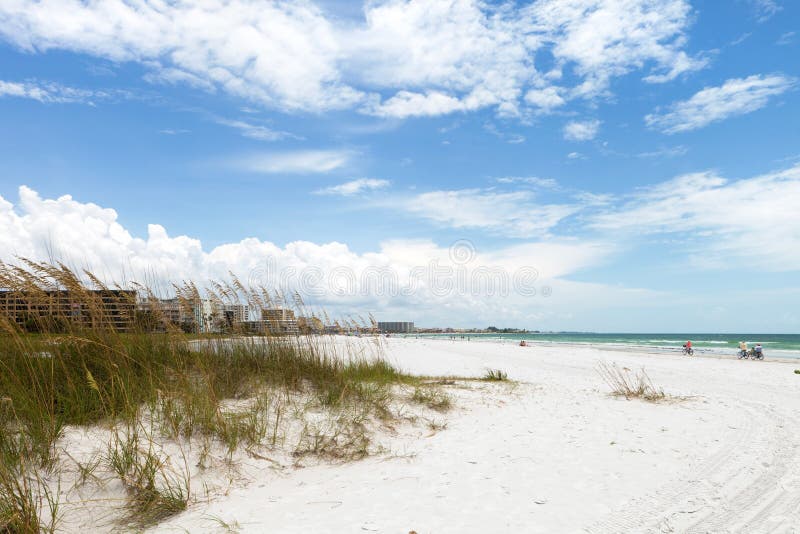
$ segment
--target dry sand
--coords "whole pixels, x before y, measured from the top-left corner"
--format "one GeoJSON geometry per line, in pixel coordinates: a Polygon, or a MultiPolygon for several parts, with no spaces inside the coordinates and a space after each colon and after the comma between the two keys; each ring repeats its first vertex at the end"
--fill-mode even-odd
{"type": "Polygon", "coordinates": [[[800,362],[772,361],[760,362],[609,351],[583,347],[529,346],[501,343],[398,338],[387,340],[388,358],[406,371],[430,375],[482,376],[487,368],[503,369],[518,385],[473,382],[467,387],[449,387],[457,407],[440,418],[447,426],[442,430],[384,436],[392,452],[345,465],[319,465],[278,473],[267,470],[223,496],[199,503],[154,530],[166,532],[225,531],[213,518],[224,520],[239,532],[311,533],[398,533],[597,532],[800,532],[800,375],[793,374],[800,362]],[[671,395],[688,399],[657,403],[613,397],[595,370],[598,361],[614,362],[634,370],[644,366],[655,384],[671,395]]]}

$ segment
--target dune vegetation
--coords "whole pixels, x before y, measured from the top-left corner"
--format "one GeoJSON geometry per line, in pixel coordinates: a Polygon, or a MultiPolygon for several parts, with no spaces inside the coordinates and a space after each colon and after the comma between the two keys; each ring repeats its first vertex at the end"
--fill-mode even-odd
{"type": "MultiPolygon", "coordinates": [[[[402,373],[384,359],[379,335],[355,343],[319,332],[284,335],[244,335],[233,330],[213,335],[189,333],[165,320],[152,304],[143,315],[139,306],[127,306],[136,316],[123,331],[108,320],[107,303],[99,300],[98,291],[113,291],[89,272],[77,272],[62,265],[27,262],[22,267],[0,263],[0,289],[24,294],[26,305],[46,300],[53,291],[69,291],[70,306],[77,311],[65,317],[32,312],[20,322],[18,314],[0,313],[0,532],[35,532],[56,530],[63,515],[81,508],[112,526],[148,526],[185,509],[193,500],[211,494],[220,477],[203,477],[221,466],[231,472],[239,458],[257,459],[267,465],[319,461],[352,461],[381,450],[379,443],[372,442],[373,428],[391,421],[414,421],[400,405],[441,411],[451,404],[436,382],[402,373]]],[[[254,308],[266,307],[278,297],[265,288],[248,288],[235,279],[200,289],[192,282],[173,286],[174,293],[187,307],[202,294],[222,302],[243,302],[254,308]]],[[[347,331],[365,335],[373,331],[369,321],[347,322],[347,331]]],[[[150,289],[135,285],[137,301],[158,302],[150,289]]]]}

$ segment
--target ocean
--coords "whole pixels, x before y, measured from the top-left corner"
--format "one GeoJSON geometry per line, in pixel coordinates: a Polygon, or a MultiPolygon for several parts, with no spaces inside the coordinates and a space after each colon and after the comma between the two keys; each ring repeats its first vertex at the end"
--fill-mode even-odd
{"type": "MultiPolygon", "coordinates": [[[[679,333],[675,334],[587,333],[561,332],[555,333],[501,334],[463,334],[475,341],[510,341],[517,342],[524,340],[530,343],[591,345],[600,348],[606,347],[615,349],[642,350],[653,352],[680,352],[685,341],[690,340],[696,353],[714,355],[736,355],[740,341],[747,341],[748,347],[752,347],[757,343],[761,343],[766,356],[785,358],[800,358],[800,334],[693,334],[679,333]]],[[[448,338],[453,335],[460,338],[462,334],[420,334],[420,337],[448,338]]]]}

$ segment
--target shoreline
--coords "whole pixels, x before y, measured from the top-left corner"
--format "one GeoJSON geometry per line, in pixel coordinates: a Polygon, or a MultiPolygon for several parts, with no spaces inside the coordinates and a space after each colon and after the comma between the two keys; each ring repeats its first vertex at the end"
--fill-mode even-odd
{"type": "MultiPolygon", "coordinates": [[[[499,338],[495,334],[493,338],[477,339],[479,343],[493,343],[501,345],[516,344],[523,340],[531,347],[549,347],[588,348],[606,351],[640,353],[659,355],[683,356],[681,347],[642,345],[634,344],[569,341],[540,340],[524,338],[499,338]]],[[[690,358],[729,359],[738,360],[735,349],[723,350],[704,347],[694,348],[694,356],[684,356],[690,358]]],[[[762,362],[770,361],[793,362],[800,364],[800,352],[790,351],[783,349],[771,349],[765,347],[765,358],[762,362]]],[[[423,334],[415,339],[426,339],[441,341],[459,342],[468,340],[458,338],[450,339],[447,334],[423,334]]],[[[414,339],[414,334],[406,334],[397,338],[414,339]]],[[[494,334],[468,334],[473,336],[494,334]]]]}

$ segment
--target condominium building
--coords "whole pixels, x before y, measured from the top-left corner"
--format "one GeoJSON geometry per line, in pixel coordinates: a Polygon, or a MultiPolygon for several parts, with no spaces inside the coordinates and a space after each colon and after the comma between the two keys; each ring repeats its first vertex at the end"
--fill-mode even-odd
{"type": "Polygon", "coordinates": [[[414,322],[378,322],[377,324],[379,333],[412,333],[415,331],[414,322]]]}
{"type": "Polygon", "coordinates": [[[249,320],[249,306],[240,304],[226,304],[222,306],[226,322],[230,325],[235,325],[243,323],[249,320]]]}
{"type": "Polygon", "coordinates": [[[325,332],[325,326],[321,319],[313,316],[308,317],[304,316],[297,317],[297,323],[300,333],[307,334],[319,334],[325,332]]]}
{"type": "Polygon", "coordinates": [[[285,334],[296,334],[299,332],[298,323],[293,310],[282,308],[269,308],[267,309],[262,309],[262,321],[265,325],[267,332],[280,335],[285,334]]]}
{"type": "Polygon", "coordinates": [[[127,290],[87,290],[77,291],[59,290],[37,291],[15,291],[1,290],[0,295],[0,315],[23,329],[31,331],[59,331],[72,327],[95,328],[112,328],[119,331],[128,331],[133,327],[136,308],[136,292],[127,290]]]}

